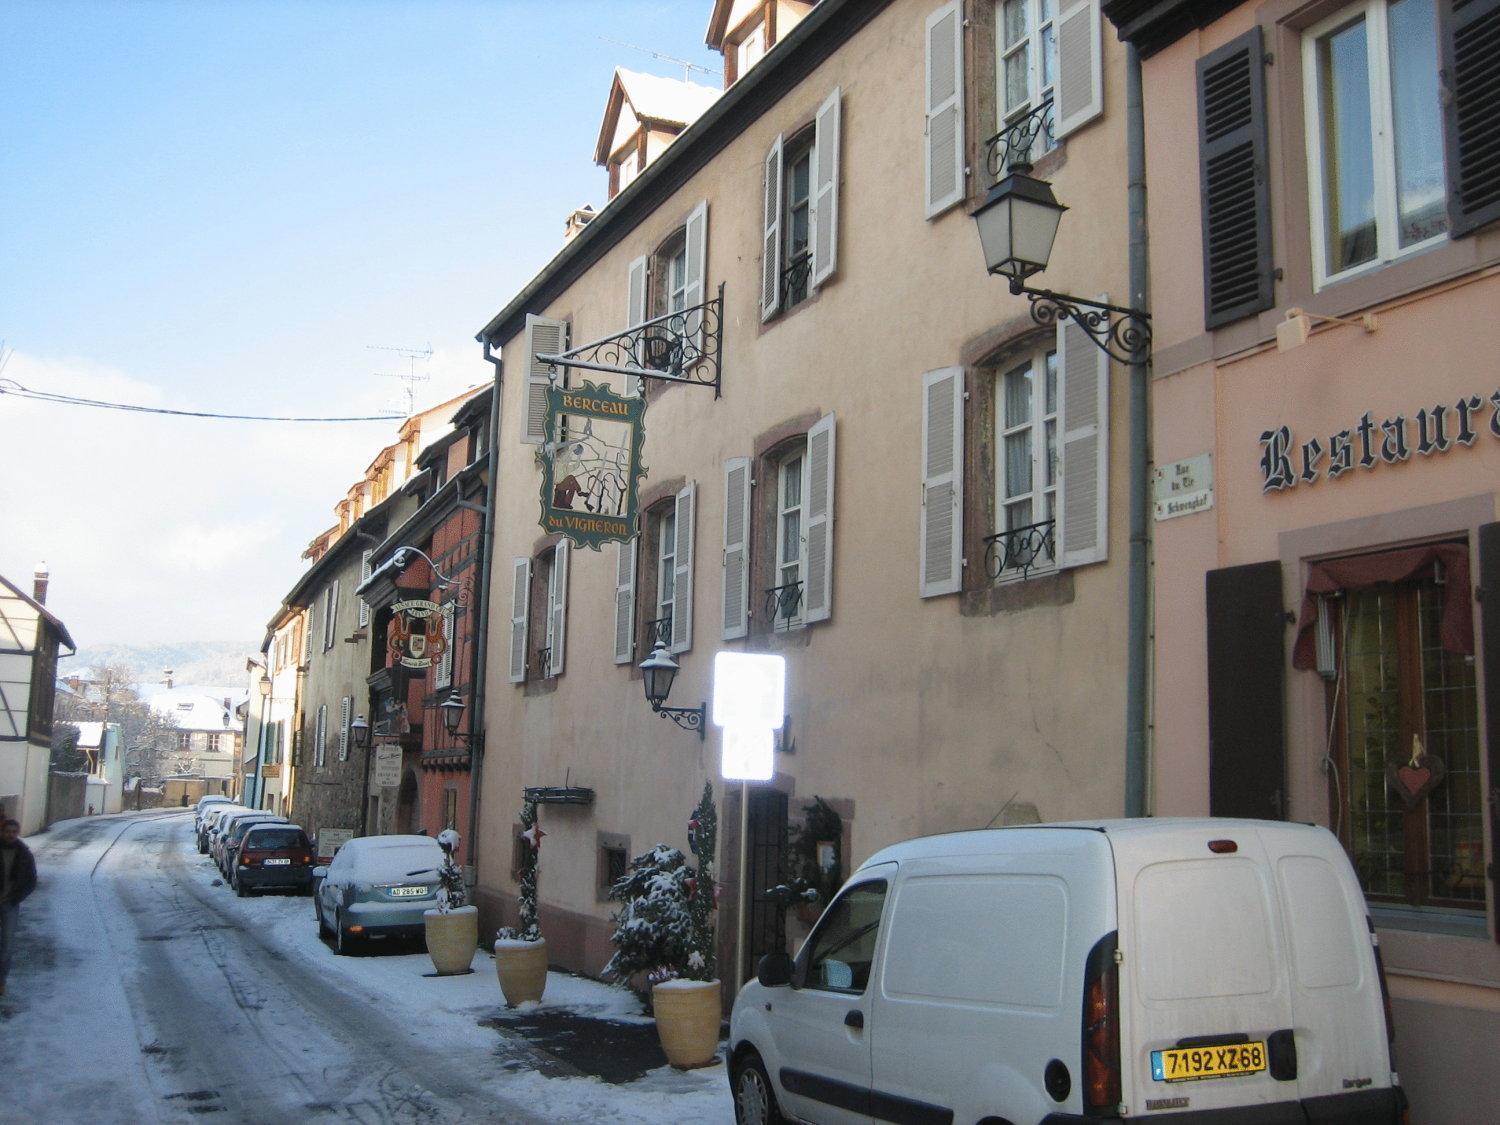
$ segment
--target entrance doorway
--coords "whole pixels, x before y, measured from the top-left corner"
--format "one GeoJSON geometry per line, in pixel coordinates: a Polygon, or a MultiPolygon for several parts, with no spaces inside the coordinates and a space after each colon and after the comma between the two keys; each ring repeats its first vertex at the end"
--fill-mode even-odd
{"type": "Polygon", "coordinates": [[[748,817],[748,875],[747,892],[749,901],[745,947],[746,958],[743,980],[752,979],[759,959],[767,953],[785,951],[785,903],[768,895],[768,891],[784,882],[783,857],[788,832],[788,800],[786,794],[772,789],[760,788],[749,790],[748,817]]]}
{"type": "Polygon", "coordinates": [[[410,834],[416,831],[418,788],[416,776],[413,770],[408,769],[405,773],[399,788],[396,815],[396,834],[410,834]]]}

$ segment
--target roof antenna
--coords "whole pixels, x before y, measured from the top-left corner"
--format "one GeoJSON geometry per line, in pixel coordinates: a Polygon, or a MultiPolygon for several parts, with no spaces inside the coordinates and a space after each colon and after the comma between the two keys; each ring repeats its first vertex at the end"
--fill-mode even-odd
{"type": "Polygon", "coordinates": [[[691,71],[697,71],[707,75],[715,74],[711,68],[648,48],[628,43],[606,36],[598,35],[597,39],[643,53],[660,60],[673,63],[682,66],[684,70],[683,81],[691,82],[691,71]]]}
{"type": "Polygon", "coordinates": [[[416,373],[415,368],[416,360],[429,361],[433,354],[430,342],[421,348],[367,345],[367,350],[375,350],[396,353],[407,358],[409,362],[409,370],[405,373],[374,373],[379,377],[398,379],[405,383],[405,395],[406,407],[405,412],[408,417],[415,413],[415,396],[417,384],[430,381],[430,375],[426,373],[416,373]]]}

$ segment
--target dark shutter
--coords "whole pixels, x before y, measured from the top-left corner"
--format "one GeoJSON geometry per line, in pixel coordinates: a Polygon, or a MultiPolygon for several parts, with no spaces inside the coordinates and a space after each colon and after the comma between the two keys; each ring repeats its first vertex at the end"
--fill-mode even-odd
{"type": "Polygon", "coordinates": [[[1464,235],[1500,217],[1500,0],[1452,0],[1441,6],[1442,89],[1450,230],[1453,237],[1464,235]]]}
{"type": "MultiPolygon", "coordinates": [[[[1500,849],[1500,523],[1489,523],[1478,528],[1478,565],[1477,584],[1480,601],[1480,648],[1483,664],[1484,691],[1483,695],[1489,780],[1488,811],[1491,822],[1492,849],[1500,849]]],[[[1492,852],[1488,873],[1500,902],[1500,854],[1492,852]]],[[[1500,922],[1497,922],[1495,937],[1500,942],[1500,922]]]]}
{"type": "Polygon", "coordinates": [[[1206,577],[1209,726],[1210,815],[1284,819],[1285,749],[1283,694],[1285,658],[1283,638],[1287,620],[1281,598],[1281,567],[1274,561],[1209,571],[1206,577]]]}
{"type": "Polygon", "coordinates": [[[1200,185],[1202,212],[1206,327],[1213,328],[1273,306],[1264,70],[1261,29],[1257,27],[1200,59],[1197,64],[1200,135],[1200,185]]]}

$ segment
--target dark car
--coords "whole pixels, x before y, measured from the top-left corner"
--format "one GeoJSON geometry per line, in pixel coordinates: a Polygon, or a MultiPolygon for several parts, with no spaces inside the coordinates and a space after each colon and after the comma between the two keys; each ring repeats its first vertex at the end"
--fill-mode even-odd
{"type": "Polygon", "coordinates": [[[305,832],[300,826],[284,823],[251,824],[239,843],[229,879],[237,894],[243,897],[252,891],[270,888],[290,888],[304,894],[311,889],[311,873],[314,859],[313,848],[305,832]]]}
{"type": "Polygon", "coordinates": [[[259,824],[285,824],[290,823],[285,818],[266,813],[237,816],[220,836],[217,843],[219,867],[225,879],[230,879],[237,863],[237,853],[241,841],[252,826],[259,824]]]}

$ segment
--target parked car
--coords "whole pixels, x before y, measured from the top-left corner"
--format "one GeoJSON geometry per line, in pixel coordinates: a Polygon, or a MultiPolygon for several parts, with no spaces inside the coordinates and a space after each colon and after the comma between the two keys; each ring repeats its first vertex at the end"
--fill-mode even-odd
{"type": "Polygon", "coordinates": [[[242,811],[251,811],[244,806],[233,803],[229,804],[218,804],[205,809],[199,821],[197,837],[200,854],[208,854],[211,850],[214,832],[221,818],[231,812],[242,811]]]}
{"type": "Polygon", "coordinates": [[[219,844],[219,865],[225,879],[230,880],[236,863],[240,844],[246,832],[253,826],[259,824],[289,824],[286,818],[267,813],[259,813],[237,817],[221,836],[219,844]]]}
{"type": "Polygon", "coordinates": [[[196,834],[201,825],[203,816],[206,809],[216,804],[234,804],[234,800],[226,795],[211,794],[201,797],[195,805],[194,828],[196,834]]]}
{"type": "Polygon", "coordinates": [[[275,814],[262,810],[249,809],[230,812],[220,817],[211,833],[209,854],[222,873],[227,873],[224,858],[224,848],[230,834],[242,819],[258,820],[275,818],[275,814]]]}
{"type": "Polygon", "coordinates": [[[1008,828],[921,838],[884,849],[865,862],[835,897],[794,958],[768,954],[732,1009],[730,1077],[740,1125],[794,1118],[811,1122],[886,1119],[972,1122],[1115,1122],[1145,1117],[1208,1123],[1400,1122],[1407,1104],[1394,1070],[1384,975],[1358,881],[1337,839],[1323,827],[1242,820],[1149,819],[1008,828]]]}
{"type": "Polygon", "coordinates": [[[309,891],[314,858],[312,844],[301,826],[284,822],[258,822],[248,826],[234,851],[229,880],[238,895],[243,897],[251,891],[269,888],[291,888],[301,893],[309,891]]]}
{"type": "Polygon", "coordinates": [[[313,869],[315,883],[314,904],[320,935],[333,931],[337,952],[346,954],[363,941],[425,935],[424,912],[436,906],[438,885],[436,873],[444,858],[440,847],[433,838],[417,835],[385,835],[355,838],[342,846],[330,865],[313,869]]]}

